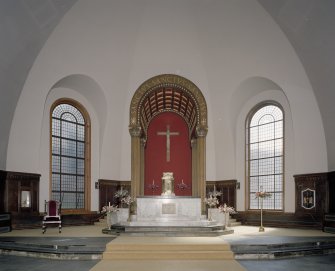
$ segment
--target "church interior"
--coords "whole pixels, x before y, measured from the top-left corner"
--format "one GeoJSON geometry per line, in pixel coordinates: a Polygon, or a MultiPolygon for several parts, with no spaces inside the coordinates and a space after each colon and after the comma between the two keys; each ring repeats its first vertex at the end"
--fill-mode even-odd
{"type": "MultiPolygon", "coordinates": [[[[72,227],[90,227],[116,206],[120,208],[116,230],[166,231],[163,235],[173,240],[193,227],[192,240],[203,237],[202,228],[214,227],[234,241],[234,224],[259,228],[259,234],[272,228],[295,231],[299,230],[316,231],[331,239],[335,231],[335,106],[335,58],[333,52],[335,45],[335,2],[326,0],[101,0],[1,0],[0,5],[0,117],[0,252],[2,237],[17,231],[36,230],[42,235],[41,223],[50,202],[57,202],[61,215],[60,236],[72,227]],[[217,223],[227,211],[232,210],[223,224],[217,223]]],[[[134,245],[135,238],[143,247],[148,238],[120,236],[107,245],[112,258],[116,257],[112,246],[119,243],[134,245]]],[[[205,241],[199,247],[213,246],[212,250],[222,250],[224,245],[216,232],[210,244],[205,241]]],[[[206,253],[203,259],[215,261],[230,253],[206,253]]],[[[111,235],[112,226],[108,224],[108,230],[100,234],[105,238],[111,235]]],[[[193,254],[188,257],[186,240],[182,257],[192,260],[193,254]]],[[[149,243],[159,251],[161,245],[149,243]]],[[[233,270],[243,270],[242,266],[233,266],[233,270]]]]}

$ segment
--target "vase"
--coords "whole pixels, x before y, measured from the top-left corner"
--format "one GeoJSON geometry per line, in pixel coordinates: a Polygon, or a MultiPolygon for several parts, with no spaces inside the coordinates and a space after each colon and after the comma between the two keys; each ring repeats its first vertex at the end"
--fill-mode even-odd
{"type": "Polygon", "coordinates": [[[229,212],[225,212],[225,228],[227,229],[228,228],[229,220],[229,212]]]}
{"type": "Polygon", "coordinates": [[[111,228],[112,225],[117,223],[117,216],[116,212],[107,212],[106,215],[106,222],[108,229],[112,229],[111,228]]]}
{"type": "Polygon", "coordinates": [[[107,224],[107,228],[110,229],[112,224],[112,212],[107,212],[106,219],[107,224]]]}
{"type": "Polygon", "coordinates": [[[127,222],[131,222],[131,214],[130,205],[128,208],[128,215],[127,222]]]}
{"type": "Polygon", "coordinates": [[[212,208],[208,208],[208,221],[212,221],[213,217],[212,212],[212,208]]]}
{"type": "Polygon", "coordinates": [[[265,230],[263,226],[263,214],[262,216],[263,210],[263,198],[260,198],[261,203],[260,218],[260,223],[259,232],[264,232],[265,230]]]}

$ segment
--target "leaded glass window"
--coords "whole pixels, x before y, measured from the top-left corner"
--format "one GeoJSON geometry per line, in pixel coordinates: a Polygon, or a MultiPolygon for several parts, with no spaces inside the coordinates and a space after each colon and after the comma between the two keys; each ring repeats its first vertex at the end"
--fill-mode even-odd
{"type": "Polygon", "coordinates": [[[52,137],[52,158],[51,167],[52,175],[51,198],[55,200],[61,201],[63,209],[83,209],[85,206],[85,121],[81,112],[75,106],[65,103],[61,103],[54,108],[52,112],[52,137]]]}
{"type": "Polygon", "coordinates": [[[246,152],[247,176],[249,185],[249,209],[260,209],[260,199],[255,199],[255,193],[259,191],[265,191],[271,193],[271,197],[263,199],[263,208],[271,210],[283,210],[283,204],[284,166],[284,128],[283,111],[278,106],[269,104],[258,109],[251,117],[247,123],[246,152]]]}

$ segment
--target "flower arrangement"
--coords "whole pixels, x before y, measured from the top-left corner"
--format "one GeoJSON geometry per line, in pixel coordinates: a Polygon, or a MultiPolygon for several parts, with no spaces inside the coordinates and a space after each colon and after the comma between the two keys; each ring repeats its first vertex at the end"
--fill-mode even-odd
{"type": "Polygon", "coordinates": [[[121,186],[121,189],[117,191],[116,192],[114,196],[115,198],[119,198],[121,199],[127,196],[128,196],[129,193],[128,190],[124,189],[123,190],[121,186]]]}
{"type": "Polygon", "coordinates": [[[101,212],[102,213],[110,213],[119,211],[117,207],[118,206],[113,205],[109,205],[107,206],[103,206],[101,212]]]}
{"type": "Polygon", "coordinates": [[[257,192],[255,194],[255,198],[258,199],[256,198],[261,198],[265,199],[263,198],[268,198],[272,196],[272,194],[268,192],[262,191],[257,192]]]}
{"type": "Polygon", "coordinates": [[[135,198],[131,197],[133,196],[128,195],[126,196],[121,199],[121,203],[123,203],[129,206],[135,201],[135,198]]]}
{"type": "Polygon", "coordinates": [[[213,191],[212,191],[208,193],[210,195],[208,196],[218,197],[222,195],[222,192],[221,191],[217,191],[216,189],[216,185],[214,185],[214,187],[213,191]]]}
{"type": "Polygon", "coordinates": [[[210,196],[217,197],[222,195],[222,192],[218,191],[213,191],[208,193],[209,195],[210,196]]]}
{"type": "Polygon", "coordinates": [[[227,205],[225,202],[224,205],[220,205],[218,209],[219,209],[219,212],[224,213],[235,214],[236,212],[234,208],[235,207],[227,206],[227,205]]]}
{"type": "Polygon", "coordinates": [[[214,196],[210,194],[207,198],[204,199],[205,204],[209,206],[210,207],[216,207],[219,203],[218,199],[214,196]]]}

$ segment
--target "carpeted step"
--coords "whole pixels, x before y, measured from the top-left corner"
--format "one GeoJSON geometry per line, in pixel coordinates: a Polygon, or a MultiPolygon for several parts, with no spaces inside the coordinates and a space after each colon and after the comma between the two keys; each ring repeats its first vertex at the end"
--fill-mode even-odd
{"type": "Polygon", "coordinates": [[[103,255],[103,260],[154,260],[208,260],[210,259],[215,260],[234,259],[234,254],[230,249],[230,245],[218,237],[135,237],[121,236],[106,245],[106,250],[103,255]]]}

